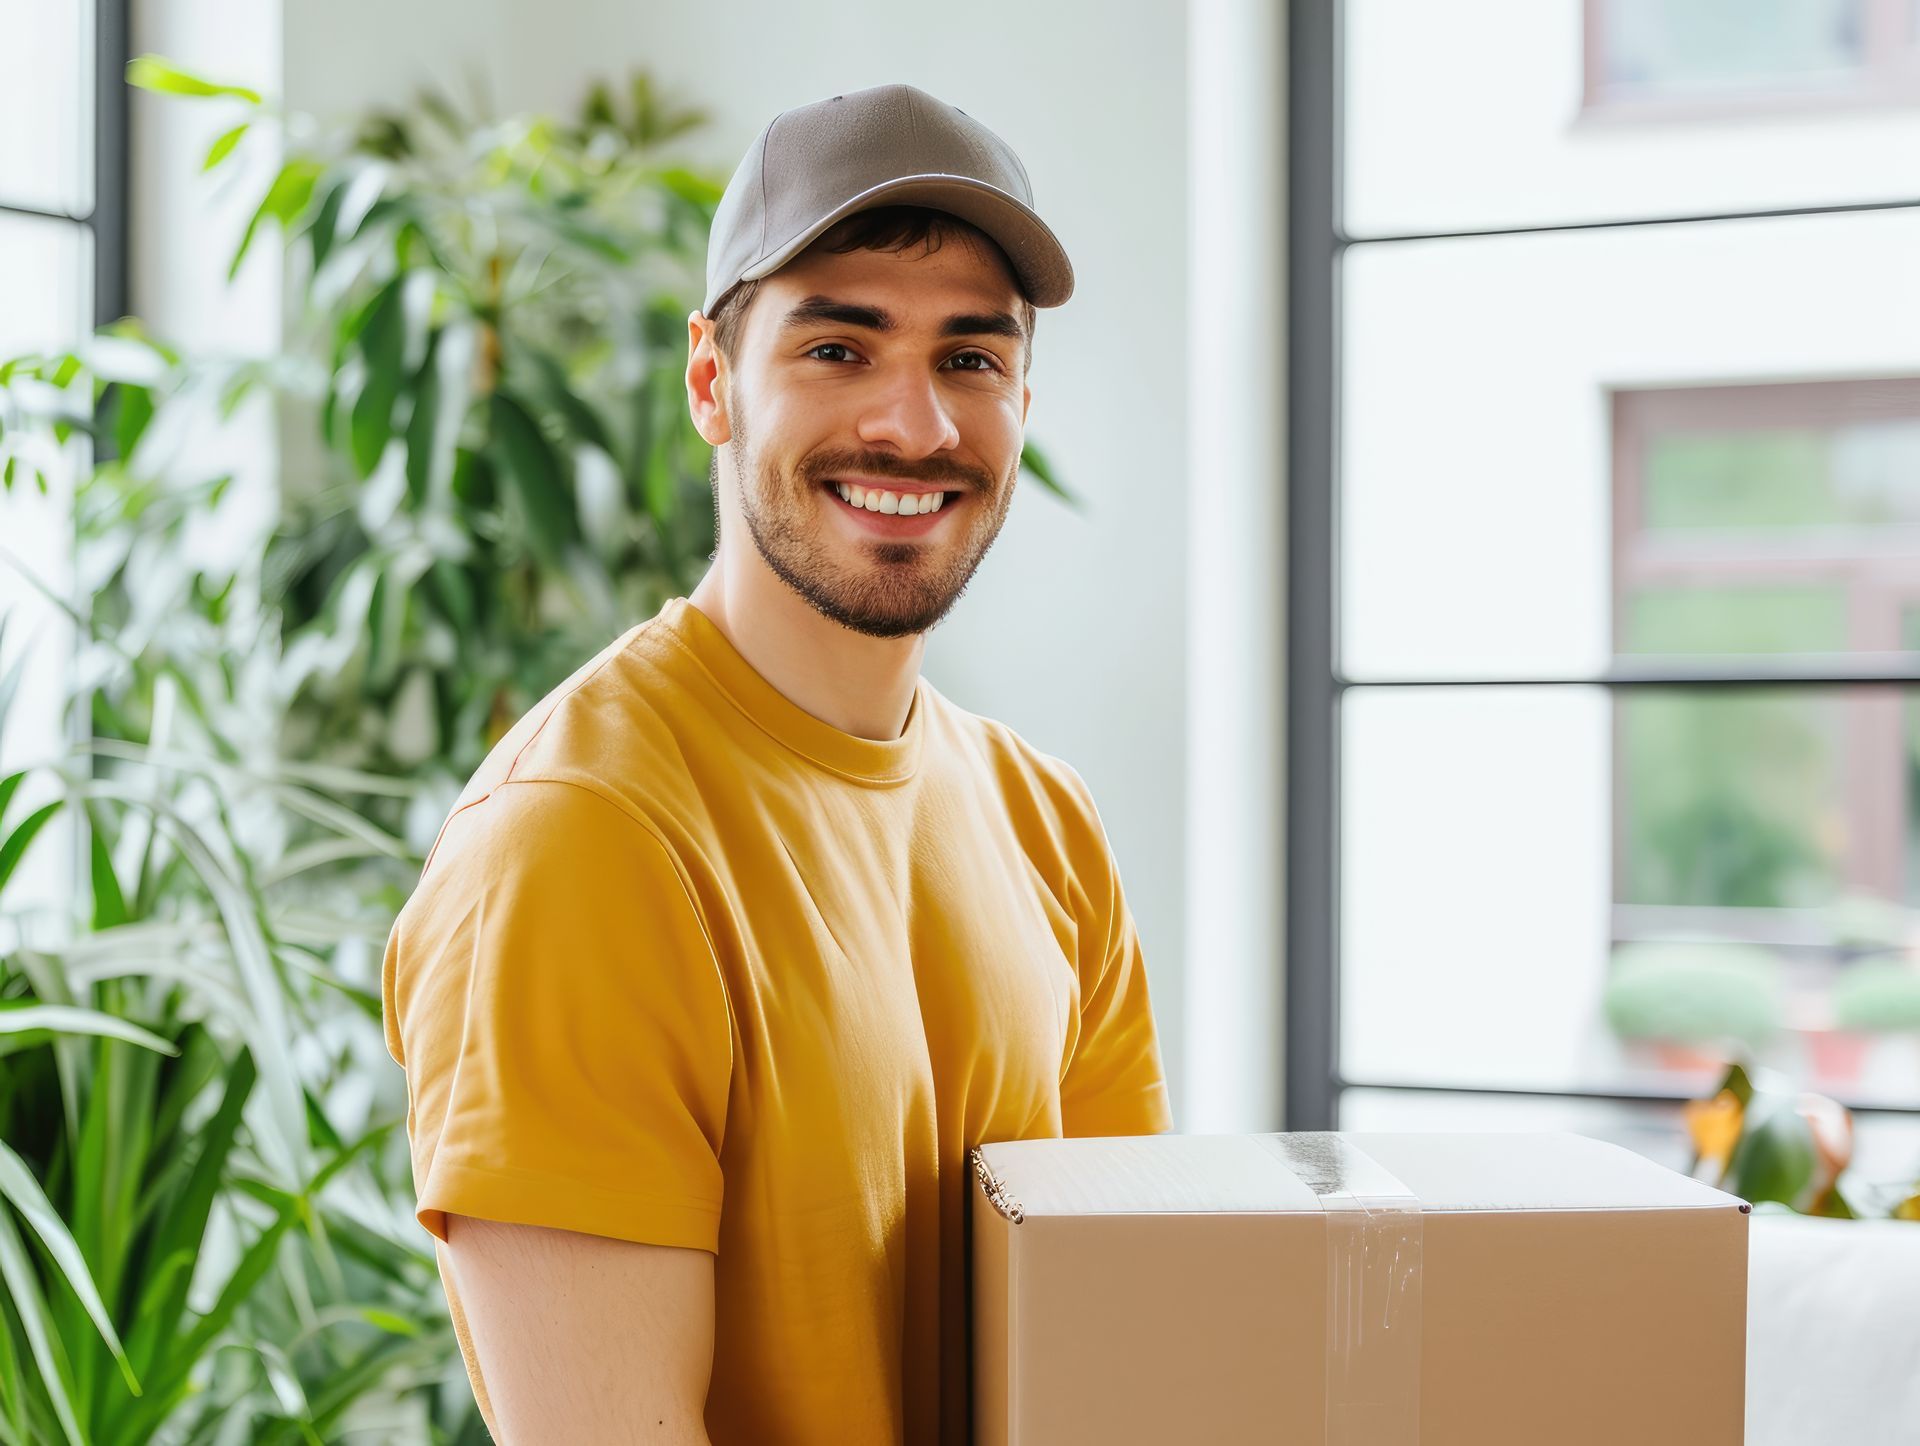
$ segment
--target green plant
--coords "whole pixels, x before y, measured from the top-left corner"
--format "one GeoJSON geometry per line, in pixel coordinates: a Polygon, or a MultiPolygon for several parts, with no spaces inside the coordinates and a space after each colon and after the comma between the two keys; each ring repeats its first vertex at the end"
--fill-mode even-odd
{"type": "Polygon", "coordinates": [[[1852,1218],[1877,1212],[1858,1209],[1854,1200],[1885,1197],[1884,1214],[1893,1218],[1920,1221],[1920,1179],[1905,1183],[1873,1181],[1846,1184],[1853,1153],[1853,1126],[1850,1111],[1826,1096],[1795,1090],[1782,1078],[1761,1070],[1757,1080],[1743,1063],[1735,1061],[1709,1098],[1687,1102],[1685,1120],[1693,1151],[1689,1172],[1697,1173],[1704,1163],[1717,1167],[1716,1184],[1758,1205],[1771,1205],[1817,1216],[1852,1218]]]}
{"type": "MultiPolygon", "coordinates": [[[[299,858],[238,852],[231,810],[301,785],[168,767],[164,709],[160,735],[144,750],[101,740],[0,779],[0,905],[29,850],[64,816],[80,827],[89,853],[88,887],[57,917],[0,908],[0,1190],[0,1271],[7,1305],[0,1321],[0,1438],[9,1442],[132,1443],[234,1439],[322,1441],[346,1424],[410,1412],[429,1434],[417,1377],[441,1370],[454,1347],[431,1256],[405,1237],[396,1212],[366,1212],[366,1190],[385,1198],[381,1152],[391,1153],[397,1118],[389,1107],[355,1117],[328,1102],[363,1059],[313,1048],[331,1032],[315,994],[349,1002],[362,1020],[379,1018],[378,995],[335,973],[311,946],[328,942],[287,898],[299,858]],[[120,777],[93,776],[105,757],[125,764],[120,777]],[[29,793],[54,795],[28,809],[29,793]]],[[[443,1438],[480,1439],[455,1399],[441,1410],[443,1438]]],[[[326,854],[334,860],[374,851],[362,828],[342,831],[326,854]]],[[[0,685],[1,731],[26,657],[23,652],[0,685]]],[[[309,793],[305,805],[326,813],[329,801],[309,793]]]]}
{"type": "Polygon", "coordinates": [[[1842,1029],[1865,1031],[1920,1030],[1920,971],[1900,957],[1863,958],[1845,967],[1834,984],[1831,997],[1835,1026],[1842,1029]]]}
{"type": "Polygon", "coordinates": [[[1622,731],[1625,851],[1624,903],[1769,908],[1805,906],[1829,894],[1835,882],[1835,862],[1812,826],[1832,788],[1832,761],[1823,745],[1817,706],[1804,698],[1761,695],[1705,699],[1685,693],[1648,690],[1620,701],[1617,722],[1622,731]]]}
{"type": "Polygon", "coordinates": [[[1652,1038],[1691,1042],[1760,1041],[1778,1028],[1781,1018],[1780,963],[1769,950],[1715,940],[1624,944],[1615,950],[1603,996],[1604,1014],[1617,1035],[1630,1038],[1652,1038]]]}

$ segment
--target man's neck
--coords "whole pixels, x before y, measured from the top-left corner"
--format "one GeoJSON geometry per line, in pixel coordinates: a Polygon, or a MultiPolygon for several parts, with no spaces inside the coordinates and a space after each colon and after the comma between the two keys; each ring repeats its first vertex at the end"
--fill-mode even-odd
{"type": "Polygon", "coordinates": [[[687,600],[713,623],[756,672],[799,708],[833,727],[860,738],[888,741],[899,738],[909,714],[925,648],[925,634],[888,639],[862,635],[822,615],[765,567],[726,575],[717,558],[687,600]]]}

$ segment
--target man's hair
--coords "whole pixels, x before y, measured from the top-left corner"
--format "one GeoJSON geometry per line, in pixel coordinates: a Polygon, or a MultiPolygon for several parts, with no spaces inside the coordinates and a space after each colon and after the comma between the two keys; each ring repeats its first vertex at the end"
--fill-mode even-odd
{"type": "MultiPolygon", "coordinates": [[[[861,249],[898,252],[924,243],[929,251],[937,250],[948,235],[961,235],[1004,256],[997,243],[978,227],[948,212],[913,204],[873,207],[850,215],[827,229],[800,254],[818,249],[842,254],[861,249]]],[[[747,311],[760,286],[760,278],[739,281],[720,298],[711,317],[715,350],[732,366],[737,359],[747,311]]],[[[1030,366],[1037,310],[1023,294],[1015,307],[1026,333],[1020,372],[1023,379],[1030,366]]],[[[718,452],[715,448],[709,479],[715,490],[715,532],[719,533],[718,480],[718,452]]]]}

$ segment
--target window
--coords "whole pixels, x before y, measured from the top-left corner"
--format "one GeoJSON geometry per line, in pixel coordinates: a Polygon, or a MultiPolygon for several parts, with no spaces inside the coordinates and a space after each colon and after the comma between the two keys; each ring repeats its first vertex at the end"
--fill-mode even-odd
{"type": "MultiPolygon", "coordinates": [[[[1582,44],[1598,17],[1635,38],[1639,95],[1714,87],[1701,66],[1734,64],[1730,48],[1662,16],[1708,27],[1722,8],[1468,0],[1449,7],[1297,0],[1290,13],[1287,1128],[1580,1128],[1657,1154],[1684,1102],[1715,1081],[1710,1037],[1749,1036],[1755,1053],[1857,1109],[1863,1161],[1920,1150],[1920,1033],[1866,1030],[1842,989],[1860,964],[1913,956],[1920,934],[1920,292],[1905,282],[1920,247],[1920,192],[1889,160],[1920,135],[1906,111],[1801,119],[1786,105],[1768,126],[1716,133],[1720,170],[1701,170],[1703,132],[1580,132],[1582,44]],[[1861,142],[1841,187],[1820,166],[1841,123],[1861,142]],[[1717,989],[1708,1029],[1675,1017],[1700,979],[1717,989]]],[[[1848,30],[1835,4],[1732,8],[1779,22],[1746,45],[1748,81],[1848,30]]],[[[1873,0],[1857,53],[1871,70],[1890,7],[1873,0]]]]}
{"type": "MultiPolygon", "coordinates": [[[[0,86],[0,357],[72,347],[95,325],[121,317],[126,309],[127,0],[50,0],[8,8],[6,39],[7,83],[0,86]]],[[[45,496],[27,479],[0,495],[0,615],[8,619],[0,670],[25,655],[21,685],[0,740],[0,761],[7,769],[43,759],[63,747],[70,721],[59,717],[59,701],[66,692],[72,631],[66,619],[17,568],[30,565],[42,582],[61,590],[71,587],[72,543],[67,496],[71,473],[53,476],[45,496]]],[[[60,849],[42,845],[29,853],[8,892],[17,903],[61,898],[60,849]]],[[[45,800],[22,798],[15,808],[45,800]]],[[[45,781],[36,776],[25,792],[45,781]]]]}
{"type": "MultiPolygon", "coordinates": [[[[1614,934],[1617,959],[1652,941],[1700,940],[1706,957],[1727,957],[1726,944],[1759,947],[1750,957],[1779,975],[1786,1035],[1800,1037],[1790,1064],[1818,1091],[1858,1094],[1877,1040],[1831,1041],[1834,988],[1863,944],[1897,954],[1920,911],[1920,818],[1912,693],[1897,688],[1776,688],[1710,693],[1646,690],[1614,698],[1614,934]]],[[[1881,658],[1914,650],[1920,606],[1920,379],[1882,379],[1620,391],[1612,396],[1616,654],[1704,660],[1759,656],[1881,658]]],[[[1641,1068],[1688,1063],[1685,1050],[1641,1050],[1641,1068]]],[[[1920,1079],[1891,1079],[1882,1087],[1920,1095],[1920,1079]]]]}
{"type": "Polygon", "coordinates": [[[1342,41],[1338,54],[1323,46],[1319,62],[1338,66],[1343,162],[1337,177],[1344,231],[1356,236],[1451,234],[1472,230],[1912,201],[1913,156],[1920,153],[1920,25],[1914,0],[1453,0],[1431,5],[1399,0],[1310,0],[1339,10],[1342,41]]]}
{"type": "Polygon", "coordinates": [[[125,0],[58,0],[20,8],[8,18],[9,83],[0,88],[0,274],[9,277],[8,304],[0,316],[0,346],[9,354],[70,344],[93,323],[117,318],[125,310],[125,199],[126,103],[122,74],[127,58],[125,0]]]}
{"type": "Polygon", "coordinates": [[[1670,117],[1708,115],[1718,108],[1775,110],[1798,101],[1912,100],[1919,95],[1914,4],[1907,0],[1690,0],[1585,0],[1585,104],[1592,109],[1670,117]]]}

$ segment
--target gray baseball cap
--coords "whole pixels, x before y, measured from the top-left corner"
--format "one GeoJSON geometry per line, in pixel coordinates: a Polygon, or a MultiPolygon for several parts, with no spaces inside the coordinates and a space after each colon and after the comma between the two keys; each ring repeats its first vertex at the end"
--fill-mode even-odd
{"type": "Polygon", "coordinates": [[[1026,297],[1035,307],[1058,307],[1073,290],[1073,270],[1061,242],[1033,210],[1030,181],[1017,155],[999,136],[966,113],[911,85],[892,84],[850,92],[779,113],[757,137],[729,181],[715,214],[707,252],[707,289],[701,312],[709,317],[724,294],[740,281],[766,276],[794,258],[825,230],[848,215],[880,205],[913,204],[943,210],[977,226],[1003,249],[1026,297]]]}

